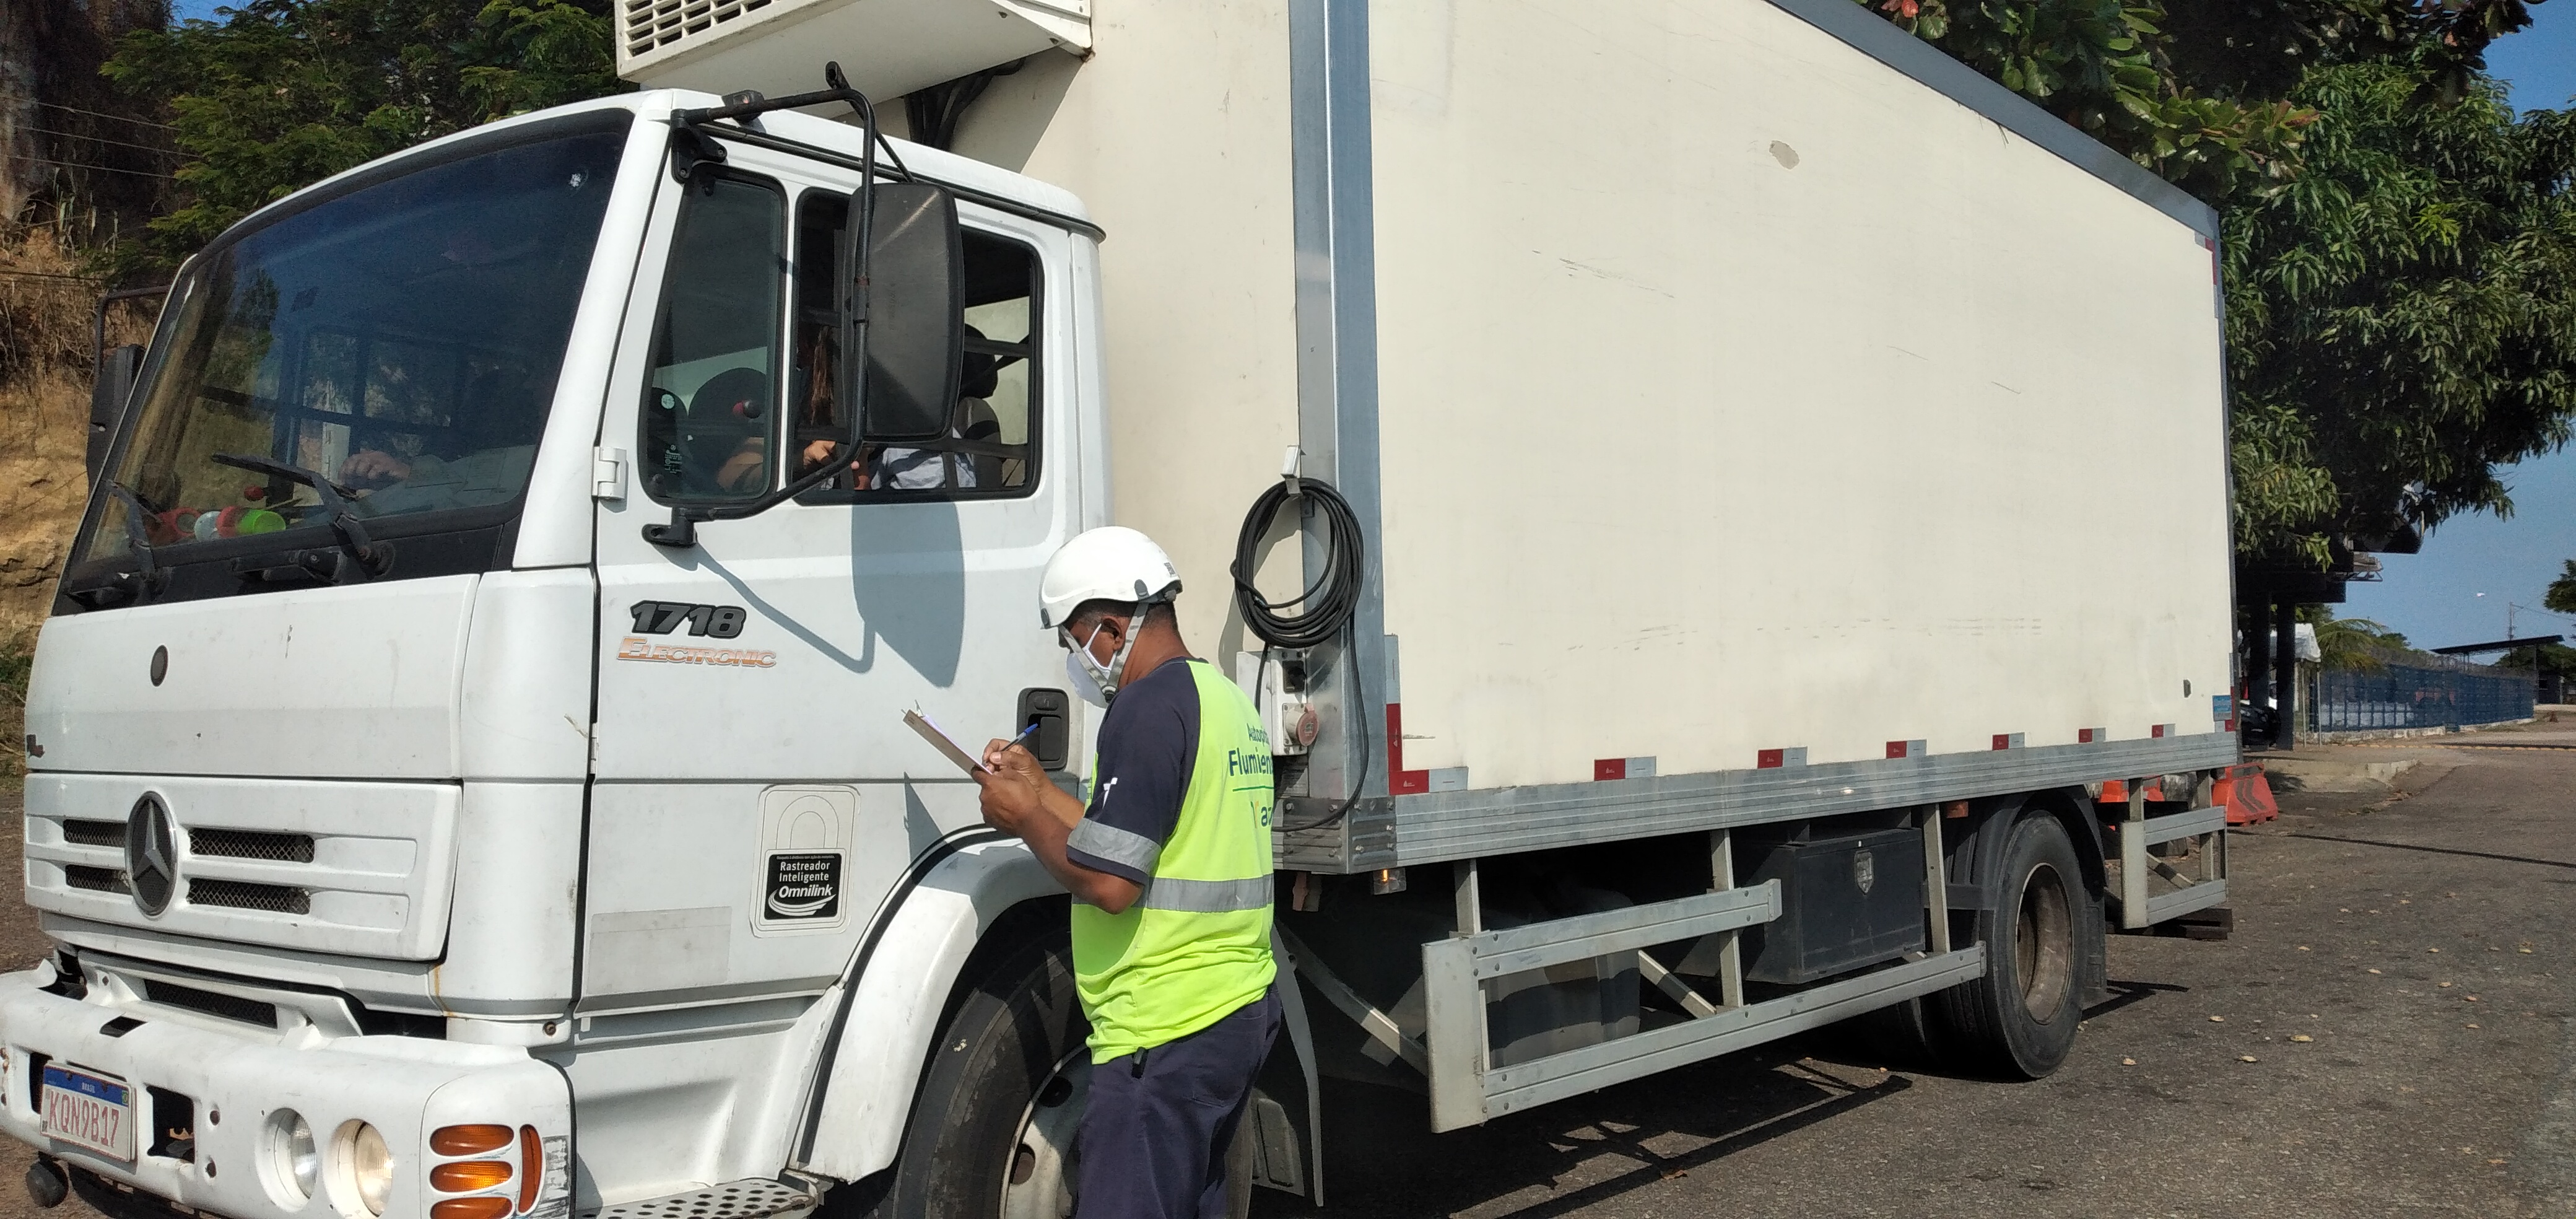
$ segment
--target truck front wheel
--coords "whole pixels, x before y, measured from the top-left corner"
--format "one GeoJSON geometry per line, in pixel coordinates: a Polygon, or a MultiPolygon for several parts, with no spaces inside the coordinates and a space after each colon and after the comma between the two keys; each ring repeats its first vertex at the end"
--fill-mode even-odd
{"type": "MultiPolygon", "coordinates": [[[[1057,939],[1029,944],[998,959],[957,1005],[935,1046],[897,1162],[886,1174],[845,1188],[830,1210],[867,1219],[1062,1219],[1072,1213],[1078,1170],[1077,1140],[1091,1069],[1067,946],[1057,939]]],[[[1246,1122],[1229,1158],[1232,1213],[1239,1218],[1249,1211],[1250,1123],[1246,1122]]]]}
{"type": "Polygon", "coordinates": [[[1939,1038],[1957,1065],[2006,1077],[2038,1079],[2055,1071],[2070,1053],[2082,1014],[2078,980],[2079,917],[2089,909],[2077,856],[2062,823],[2044,812],[2031,812],[2015,821],[2002,854],[2003,865],[1988,885],[1976,917],[1977,936],[1987,947],[1987,972],[1983,978],[1941,992],[1927,1001],[1946,1036],[1939,1038]]]}

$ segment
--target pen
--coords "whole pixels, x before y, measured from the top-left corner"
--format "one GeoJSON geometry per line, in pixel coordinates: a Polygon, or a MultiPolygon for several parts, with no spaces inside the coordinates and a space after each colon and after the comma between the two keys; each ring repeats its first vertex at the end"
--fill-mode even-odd
{"type": "MultiPolygon", "coordinates": [[[[1039,726],[1037,722],[1032,722],[1019,734],[994,752],[1005,752],[1022,744],[1039,726]]],[[[987,773],[999,773],[996,767],[984,762],[979,761],[978,766],[987,773]]]]}
{"type": "Polygon", "coordinates": [[[1022,745],[1039,726],[1041,721],[1033,721],[1019,734],[1003,747],[1004,751],[1022,745]]]}

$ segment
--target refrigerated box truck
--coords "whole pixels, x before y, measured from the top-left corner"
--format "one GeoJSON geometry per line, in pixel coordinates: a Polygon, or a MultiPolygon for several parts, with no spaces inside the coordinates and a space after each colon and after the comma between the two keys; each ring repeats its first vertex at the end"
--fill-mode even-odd
{"type": "Polygon", "coordinates": [[[2211,211],[1845,0],[1174,4],[1037,0],[638,0],[617,8],[620,70],[647,90],[504,120],[363,166],[260,209],[182,267],[122,408],[37,657],[27,712],[26,891],[54,951],[0,984],[0,1126],[42,1153],[31,1184],[124,1214],[417,1219],[1063,1212],[1088,1068],[1065,962],[1066,897],[900,717],[917,710],[969,740],[1024,728],[1065,786],[1081,790],[1095,726],[1034,612],[1038,571],[1061,541],[1105,522],[1141,527],[1178,560],[1184,635],[1256,697],[1276,750],[1277,904],[1289,1026],[1235,1147],[1233,1179],[1324,1199],[1325,1077],[1405,1088],[1445,1131],[1859,1014],[1958,1068],[2031,1078],[2055,1069],[2103,985],[2106,932],[2225,925],[2225,830],[2210,778],[2232,762],[2226,418],[2211,211]]]}

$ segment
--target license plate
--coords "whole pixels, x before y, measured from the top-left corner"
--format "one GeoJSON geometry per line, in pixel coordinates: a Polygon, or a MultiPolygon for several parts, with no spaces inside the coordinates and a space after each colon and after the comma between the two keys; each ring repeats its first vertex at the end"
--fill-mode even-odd
{"type": "Polygon", "coordinates": [[[48,1136],[128,1163],[135,1158],[131,1120],[130,1089],[126,1084],[80,1071],[47,1064],[42,1075],[42,1129],[48,1136]]]}

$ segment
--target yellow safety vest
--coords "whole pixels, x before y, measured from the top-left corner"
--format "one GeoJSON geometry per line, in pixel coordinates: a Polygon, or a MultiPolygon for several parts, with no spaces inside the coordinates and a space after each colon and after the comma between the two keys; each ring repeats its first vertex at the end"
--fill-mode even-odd
{"type": "Polygon", "coordinates": [[[1270,946],[1272,915],[1272,758],[1256,710],[1240,689],[1204,661],[1185,662],[1196,684],[1200,719],[1196,758],[1175,829],[1159,853],[1141,897],[1120,915],[1076,903],[1070,921],[1078,995],[1093,1027],[1088,1042],[1095,1064],[1197,1032],[1264,994],[1277,972],[1270,946]]]}

